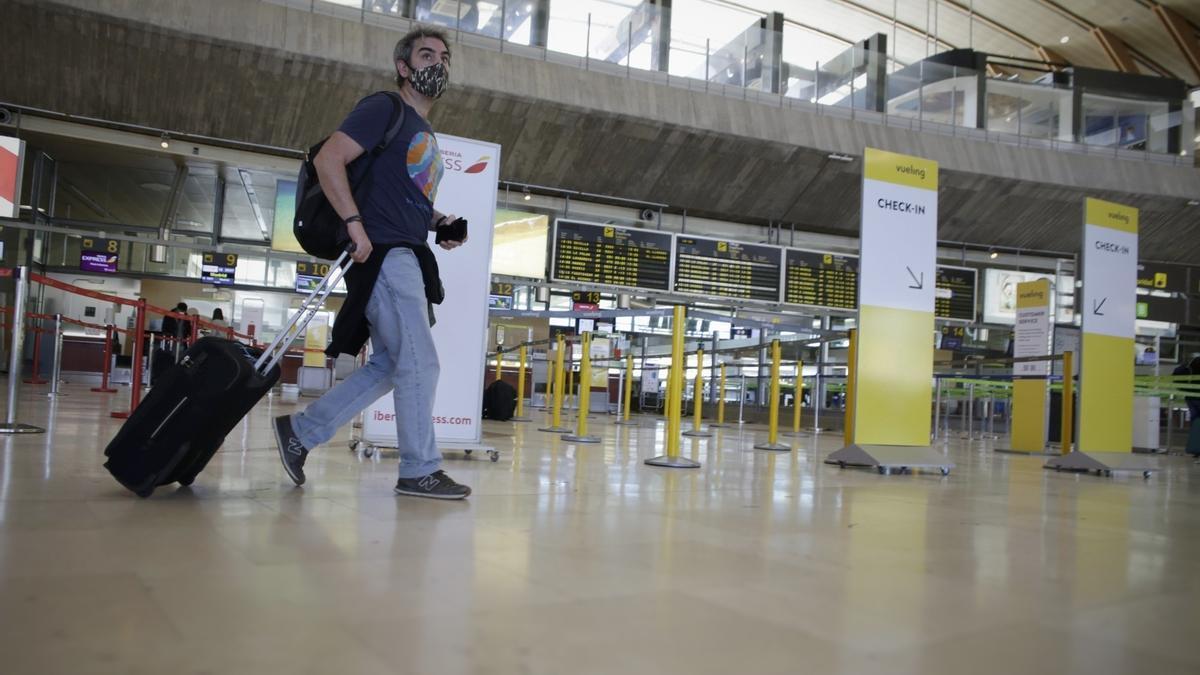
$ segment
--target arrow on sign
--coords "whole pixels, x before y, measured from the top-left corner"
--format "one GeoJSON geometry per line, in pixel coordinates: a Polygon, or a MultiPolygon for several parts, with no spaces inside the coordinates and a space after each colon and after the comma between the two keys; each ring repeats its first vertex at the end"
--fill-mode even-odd
{"type": "Polygon", "coordinates": [[[919,279],[910,267],[906,266],[906,268],[911,278],[912,278],[916,285],[912,285],[908,286],[909,288],[919,290],[923,289],[923,283],[924,275],[922,271],[919,279]]]}
{"type": "Polygon", "coordinates": [[[1095,300],[1093,303],[1093,314],[1098,316],[1102,316],[1105,314],[1100,311],[1107,299],[1108,298],[1103,298],[1097,303],[1095,300]]]}

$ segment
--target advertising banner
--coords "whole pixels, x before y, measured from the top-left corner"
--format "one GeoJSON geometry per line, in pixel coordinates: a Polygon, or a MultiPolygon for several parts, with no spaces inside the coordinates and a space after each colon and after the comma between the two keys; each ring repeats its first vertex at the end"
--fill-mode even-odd
{"type": "Polygon", "coordinates": [[[1078,306],[1082,314],[1082,353],[1080,375],[1080,393],[1078,449],[1084,452],[1117,452],[1128,453],[1132,451],[1133,391],[1138,263],[1138,209],[1088,197],[1084,209],[1083,246],[1083,302],[1078,306]]]}
{"type": "MultiPolygon", "coordinates": [[[[1012,450],[1028,452],[1041,452],[1045,449],[1047,426],[1047,378],[1050,372],[1050,361],[1020,362],[1013,364],[1013,395],[1012,450]]],[[[1016,318],[1013,352],[1015,358],[1043,356],[1050,350],[1051,318],[1051,283],[1046,278],[1033,281],[1020,283],[1017,287],[1016,318]]]]}
{"type": "MultiPolygon", "coordinates": [[[[442,213],[453,214],[467,219],[469,231],[467,244],[448,252],[435,245],[432,232],[428,242],[437,256],[446,297],[442,304],[435,307],[436,323],[432,330],[439,356],[440,376],[433,412],[435,432],[439,445],[478,445],[483,435],[480,422],[484,378],[490,280],[490,265],[501,147],[491,143],[439,134],[437,140],[444,172],[435,196],[435,208],[442,213]]],[[[363,431],[364,439],[386,446],[396,441],[395,414],[391,392],[366,408],[363,431]]]]}
{"type": "Polygon", "coordinates": [[[23,140],[6,136],[0,136],[0,217],[11,218],[18,218],[22,179],[23,157],[25,145],[23,140]]]}
{"type": "Polygon", "coordinates": [[[935,305],[938,165],[935,161],[867,148],[864,161],[860,270],[858,352],[853,441],[860,445],[928,446],[929,442],[935,305]]]}

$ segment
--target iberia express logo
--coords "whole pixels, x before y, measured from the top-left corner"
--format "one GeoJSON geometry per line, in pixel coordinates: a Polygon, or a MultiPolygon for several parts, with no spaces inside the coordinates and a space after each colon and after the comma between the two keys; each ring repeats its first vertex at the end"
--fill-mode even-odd
{"type": "Polygon", "coordinates": [[[458,172],[468,174],[475,174],[482,173],[487,167],[492,158],[486,155],[480,157],[473,162],[469,163],[465,160],[462,154],[451,150],[443,150],[442,152],[444,167],[446,171],[458,172]]]}
{"type": "Polygon", "coordinates": [[[474,163],[465,169],[464,173],[470,174],[481,173],[486,167],[491,158],[488,156],[482,156],[474,163]]]}

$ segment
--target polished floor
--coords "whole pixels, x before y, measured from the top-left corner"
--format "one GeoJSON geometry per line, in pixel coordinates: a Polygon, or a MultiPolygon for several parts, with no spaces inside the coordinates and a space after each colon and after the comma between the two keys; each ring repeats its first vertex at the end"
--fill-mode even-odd
{"type": "Polygon", "coordinates": [[[942,448],[959,467],[951,474],[882,475],[821,464],[840,437],[799,438],[790,453],[751,451],[764,429],[724,430],[711,439],[684,439],[684,453],[704,463],[699,470],[656,469],[642,465],[662,444],[662,419],[648,418],[637,429],[593,421],[601,445],[572,446],[528,423],[488,423],[484,440],[501,450],[500,462],[449,454],[446,470],[475,489],[469,501],[450,503],[392,496],[395,457],[360,458],[341,439],[310,456],[306,487],[293,488],[278,465],[268,420],[293,406],[265,401],[237,430],[192,488],[164,488],[148,501],[128,495],[102,469],[102,449],[118,425],[107,417],[114,398],[71,386],[54,402],[29,386],[23,391],[21,421],[49,427],[46,435],[0,438],[0,673],[344,673],[545,673],[716,673],[1199,673],[1200,660],[1200,465],[1169,457],[1161,474],[1103,478],[1045,472],[1039,458],[992,453],[989,443],[957,440],[942,448]]]}

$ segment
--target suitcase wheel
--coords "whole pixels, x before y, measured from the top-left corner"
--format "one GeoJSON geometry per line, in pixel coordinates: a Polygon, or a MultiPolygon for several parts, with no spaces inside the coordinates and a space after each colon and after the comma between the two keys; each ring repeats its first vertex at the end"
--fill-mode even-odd
{"type": "Polygon", "coordinates": [[[154,488],[152,487],[141,490],[134,492],[137,496],[144,499],[149,497],[154,493],[154,488]]]}
{"type": "Polygon", "coordinates": [[[190,486],[195,481],[195,476],[189,476],[179,480],[178,483],[182,486],[190,486]]]}

